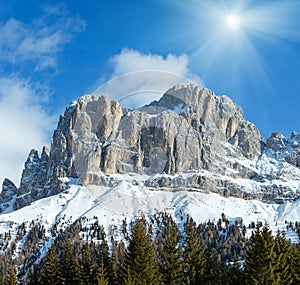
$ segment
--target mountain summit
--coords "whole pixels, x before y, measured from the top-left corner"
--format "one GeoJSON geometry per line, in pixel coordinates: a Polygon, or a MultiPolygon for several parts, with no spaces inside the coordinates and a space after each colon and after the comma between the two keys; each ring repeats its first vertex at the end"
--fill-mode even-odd
{"type": "Polygon", "coordinates": [[[7,212],[21,208],[36,200],[59,193],[67,189],[69,181],[76,179],[83,185],[99,185],[111,187],[122,180],[122,175],[128,175],[150,189],[165,189],[174,191],[187,190],[214,192],[227,196],[257,198],[265,200],[293,198],[298,197],[300,186],[300,136],[294,132],[289,140],[280,134],[274,133],[265,143],[258,129],[250,122],[245,119],[239,107],[227,96],[216,96],[211,90],[191,84],[177,84],[166,92],[161,99],[143,107],[133,110],[122,108],[119,103],[104,96],[98,97],[86,95],[71,104],[59,119],[57,128],[53,134],[50,151],[45,146],[40,157],[36,150],[31,150],[23,171],[19,189],[7,179],[4,181],[0,195],[1,211],[7,212]]]}

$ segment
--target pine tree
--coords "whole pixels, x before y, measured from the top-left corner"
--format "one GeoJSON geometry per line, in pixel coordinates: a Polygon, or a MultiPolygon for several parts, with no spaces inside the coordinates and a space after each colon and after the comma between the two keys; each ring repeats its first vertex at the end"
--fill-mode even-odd
{"type": "Polygon", "coordinates": [[[266,224],[263,228],[261,224],[258,224],[250,239],[250,248],[247,252],[245,267],[245,274],[246,280],[249,284],[253,285],[268,284],[278,284],[275,276],[274,275],[274,270],[273,266],[275,258],[274,247],[274,240],[271,233],[270,229],[266,224]]]}
{"type": "Polygon", "coordinates": [[[80,280],[81,278],[83,284],[88,285],[93,285],[95,282],[95,265],[92,256],[90,246],[88,240],[87,240],[84,247],[83,248],[83,255],[82,262],[80,270],[80,280]]]}
{"type": "Polygon", "coordinates": [[[162,274],[162,278],[163,284],[170,285],[183,284],[183,269],[182,271],[183,253],[182,247],[180,244],[180,233],[175,223],[170,224],[170,229],[164,229],[168,231],[166,240],[164,241],[162,254],[163,264],[161,270],[162,274]]]}
{"type": "Polygon", "coordinates": [[[108,243],[107,243],[106,239],[103,239],[100,248],[100,261],[99,259],[100,264],[99,264],[101,268],[101,266],[102,262],[106,273],[106,275],[109,281],[109,284],[112,285],[114,284],[114,275],[115,273],[112,267],[113,265],[111,261],[108,243]]]}
{"type": "Polygon", "coordinates": [[[3,285],[4,275],[4,263],[3,265],[1,261],[3,260],[0,260],[0,284],[3,285]]]}
{"type": "Polygon", "coordinates": [[[299,285],[300,283],[300,265],[299,267],[300,261],[300,249],[299,245],[293,245],[291,251],[291,253],[289,257],[289,261],[291,273],[292,285],[299,285]]]}
{"type": "MultiPolygon", "coordinates": [[[[226,272],[226,279],[227,283],[225,284],[235,285],[245,284],[245,278],[243,273],[244,273],[242,269],[235,267],[229,267],[226,272]]],[[[222,283],[224,284],[226,283],[222,283]]]]}
{"type": "Polygon", "coordinates": [[[291,269],[289,261],[289,258],[291,254],[291,245],[286,239],[284,232],[279,232],[279,230],[275,238],[274,250],[275,254],[275,260],[273,265],[274,267],[274,273],[275,281],[277,280],[278,285],[279,284],[283,284],[287,285],[291,284],[293,280],[292,277],[291,269]]]}
{"type": "Polygon", "coordinates": [[[127,268],[126,275],[125,279],[123,281],[124,285],[134,285],[136,284],[133,275],[132,277],[132,273],[129,265],[127,268]]]}
{"type": "Polygon", "coordinates": [[[229,284],[223,263],[220,261],[217,252],[213,249],[209,247],[208,247],[206,252],[205,255],[205,271],[204,276],[205,274],[204,280],[205,280],[204,284],[209,285],[225,285],[229,284]]]}
{"type": "Polygon", "coordinates": [[[67,240],[65,244],[64,251],[63,255],[60,261],[60,271],[59,278],[60,284],[71,285],[81,285],[81,282],[79,274],[79,269],[76,261],[73,256],[71,244],[69,240],[67,240]]]}
{"type": "Polygon", "coordinates": [[[41,269],[39,283],[42,285],[57,285],[61,283],[58,280],[59,269],[58,267],[59,259],[56,253],[56,250],[54,245],[52,245],[46,257],[46,259],[41,269]]]}
{"type": "Polygon", "coordinates": [[[119,284],[117,282],[118,279],[117,270],[118,272],[117,267],[117,259],[115,255],[115,253],[113,250],[110,263],[111,272],[109,280],[109,285],[115,285],[119,284]]]}
{"type": "Polygon", "coordinates": [[[126,275],[128,267],[131,269],[132,276],[134,279],[136,285],[151,285],[160,284],[160,279],[159,268],[156,261],[156,258],[150,234],[148,233],[147,226],[145,219],[138,219],[132,228],[132,234],[130,239],[128,248],[123,266],[123,271],[124,275],[122,279],[127,281],[127,277],[126,275]]]}
{"type": "Polygon", "coordinates": [[[191,217],[188,217],[185,226],[186,240],[184,250],[184,256],[185,264],[184,262],[185,276],[185,284],[189,285],[200,284],[204,281],[206,263],[204,255],[204,251],[202,245],[201,240],[199,236],[197,236],[195,223],[191,217]]]}
{"type": "Polygon", "coordinates": [[[97,274],[97,285],[109,285],[108,280],[104,265],[103,261],[102,259],[100,267],[97,274]]]}
{"type": "Polygon", "coordinates": [[[15,270],[14,266],[10,266],[9,270],[8,270],[7,274],[4,279],[4,285],[16,285],[17,283],[17,279],[15,270]]]}

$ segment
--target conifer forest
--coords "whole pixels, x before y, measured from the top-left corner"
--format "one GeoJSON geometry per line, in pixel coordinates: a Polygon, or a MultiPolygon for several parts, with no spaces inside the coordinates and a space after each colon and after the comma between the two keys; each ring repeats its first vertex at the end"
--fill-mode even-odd
{"type": "MultiPolygon", "coordinates": [[[[2,253],[0,261],[1,275],[1,284],[56,285],[60,284],[75,285],[120,285],[153,285],[157,284],[172,285],[186,284],[190,285],[209,284],[252,284],[300,284],[300,250],[297,244],[291,243],[285,236],[284,232],[278,232],[274,236],[267,224],[255,223],[244,225],[242,221],[229,222],[223,213],[217,223],[209,222],[197,225],[189,215],[179,226],[168,214],[162,213],[153,216],[149,219],[141,217],[128,223],[125,218],[120,229],[115,226],[111,226],[108,241],[106,232],[96,216],[93,221],[87,221],[85,217],[76,221],[63,232],[53,227],[53,238],[45,237],[44,228],[33,221],[29,229],[21,225],[14,241],[9,234],[0,236],[2,253]],[[39,242],[44,239],[49,239],[49,248],[45,254],[39,248],[39,242]],[[21,253],[13,254],[18,238],[24,242],[21,253]],[[123,239],[119,240],[114,239],[114,231],[121,231],[123,239]]],[[[287,228],[291,228],[299,234],[299,225],[286,222],[287,228]]]]}

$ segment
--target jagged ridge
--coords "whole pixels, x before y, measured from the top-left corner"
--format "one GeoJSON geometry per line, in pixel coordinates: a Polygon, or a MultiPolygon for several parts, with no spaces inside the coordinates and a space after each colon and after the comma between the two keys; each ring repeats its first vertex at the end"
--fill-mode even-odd
{"type": "Polygon", "coordinates": [[[150,188],[166,188],[176,190],[214,191],[227,196],[252,197],[267,199],[298,196],[300,173],[299,169],[300,153],[300,138],[295,132],[289,140],[275,132],[265,144],[257,128],[245,119],[241,111],[232,100],[225,96],[217,96],[210,90],[194,85],[178,84],[166,92],[161,99],[141,108],[134,110],[123,109],[118,103],[104,96],[100,97],[86,95],[70,105],[59,119],[58,125],[53,135],[50,152],[45,147],[40,158],[36,150],[32,150],[26,162],[19,189],[6,180],[1,194],[2,210],[18,209],[38,199],[59,193],[67,187],[67,177],[79,178],[83,185],[93,184],[111,186],[114,182],[111,175],[133,173],[144,176],[144,184],[150,188]],[[285,182],[290,179],[294,179],[292,185],[285,182]]]}

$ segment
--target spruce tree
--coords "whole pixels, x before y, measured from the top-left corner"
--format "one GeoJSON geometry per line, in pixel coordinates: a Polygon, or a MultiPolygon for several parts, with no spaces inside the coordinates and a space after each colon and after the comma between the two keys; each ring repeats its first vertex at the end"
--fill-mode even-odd
{"type": "Polygon", "coordinates": [[[83,284],[88,285],[93,285],[95,282],[95,266],[91,251],[90,246],[88,240],[87,240],[84,247],[83,246],[83,251],[82,262],[80,270],[80,280],[81,278],[83,284]]]}
{"type": "Polygon", "coordinates": [[[111,261],[108,243],[107,242],[105,238],[102,241],[100,248],[100,257],[99,261],[100,263],[100,267],[103,265],[104,268],[110,285],[114,285],[114,275],[115,273],[113,268],[112,267],[113,265],[111,261]]]}
{"type": "Polygon", "coordinates": [[[17,279],[15,270],[14,266],[10,266],[8,271],[4,279],[4,285],[16,285],[17,283],[17,279]]]}
{"type": "Polygon", "coordinates": [[[44,263],[41,269],[40,273],[39,284],[44,285],[56,285],[60,284],[59,280],[58,279],[59,269],[58,267],[59,259],[56,253],[56,249],[54,245],[52,245],[47,255],[44,263]]]}
{"type": "Polygon", "coordinates": [[[289,261],[291,273],[292,285],[299,285],[300,283],[300,249],[299,245],[293,245],[291,251],[291,253],[289,257],[289,261]]]}
{"type": "Polygon", "coordinates": [[[162,255],[163,263],[161,268],[163,284],[170,285],[183,284],[184,279],[183,278],[183,270],[182,266],[183,258],[183,252],[182,247],[180,244],[180,233],[175,223],[171,223],[170,227],[169,229],[165,229],[167,236],[163,244],[163,249],[162,255]]]}
{"type": "Polygon", "coordinates": [[[262,227],[262,225],[258,224],[250,239],[250,248],[247,252],[245,267],[245,275],[247,284],[255,285],[272,284],[278,284],[275,276],[274,275],[274,268],[273,266],[275,258],[274,245],[274,240],[268,225],[262,227]]]}
{"type": "Polygon", "coordinates": [[[100,267],[97,274],[97,285],[107,285],[109,284],[107,276],[104,265],[103,261],[102,259],[100,267]]]}
{"type": "Polygon", "coordinates": [[[283,284],[287,285],[291,284],[293,280],[292,279],[291,266],[290,268],[289,258],[291,254],[291,245],[286,239],[284,232],[280,232],[278,231],[274,241],[275,242],[274,247],[275,256],[275,260],[273,264],[274,270],[274,277],[275,281],[279,284],[283,284]]]}
{"type": "Polygon", "coordinates": [[[123,280],[127,280],[127,272],[128,266],[131,270],[132,276],[134,279],[136,285],[152,285],[161,284],[160,281],[159,267],[158,267],[154,250],[152,243],[151,237],[148,231],[147,224],[144,218],[143,218],[136,221],[132,228],[132,233],[123,266],[123,280]]]}
{"type": "MultiPolygon", "coordinates": [[[[243,273],[244,273],[242,269],[235,267],[228,267],[226,271],[226,278],[227,284],[234,285],[246,284],[245,283],[245,278],[243,273]]],[[[223,284],[225,284],[224,282],[223,284]]]]}
{"type": "Polygon", "coordinates": [[[228,276],[225,271],[225,267],[224,265],[219,258],[217,253],[215,250],[208,246],[205,255],[205,267],[204,276],[205,274],[204,280],[205,280],[204,284],[209,285],[225,285],[229,284],[228,280],[227,279],[228,276]]]}
{"type": "Polygon", "coordinates": [[[135,281],[131,271],[130,266],[127,267],[126,276],[124,277],[123,284],[126,285],[135,285],[135,281]]]}
{"type": "Polygon", "coordinates": [[[186,238],[184,250],[184,258],[185,284],[189,285],[193,285],[200,284],[205,281],[205,271],[206,263],[204,255],[204,249],[203,249],[200,237],[197,235],[196,228],[195,224],[192,218],[188,216],[185,224],[185,228],[186,238]]]}
{"type": "Polygon", "coordinates": [[[79,269],[76,261],[74,258],[71,244],[69,240],[68,239],[65,243],[64,252],[60,260],[60,271],[59,278],[60,284],[69,285],[80,285],[82,284],[80,278],[79,269]]]}
{"type": "Polygon", "coordinates": [[[118,284],[117,279],[118,281],[118,274],[117,259],[113,250],[110,263],[111,265],[110,264],[111,271],[109,279],[109,285],[116,285],[118,284]]]}

